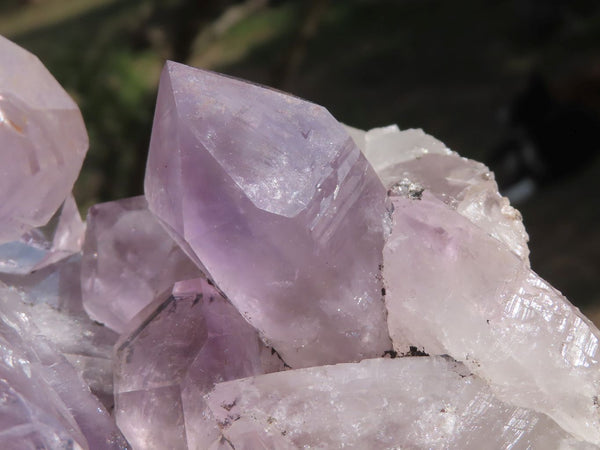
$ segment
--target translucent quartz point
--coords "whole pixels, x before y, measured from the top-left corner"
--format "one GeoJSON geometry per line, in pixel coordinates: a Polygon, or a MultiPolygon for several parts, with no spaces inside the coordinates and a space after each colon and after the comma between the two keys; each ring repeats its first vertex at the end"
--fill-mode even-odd
{"type": "Polygon", "coordinates": [[[400,131],[396,125],[364,131],[349,128],[351,134],[358,144],[388,190],[417,197],[425,189],[450,206],[494,237],[502,241],[523,260],[528,262],[528,235],[523,224],[521,213],[511,206],[508,199],[500,195],[493,173],[483,164],[460,156],[456,153],[451,151],[441,142],[419,129],[411,129],[400,131]]]}
{"type": "Polygon", "coordinates": [[[9,273],[25,274],[36,271],[80,251],[82,246],[85,229],[85,225],[82,221],[73,196],[69,195],[48,223],[42,227],[34,228],[23,235],[16,241],[0,244],[0,272],[9,273]]]}
{"type": "Polygon", "coordinates": [[[134,448],[205,449],[220,435],[218,427],[206,405],[203,397],[217,382],[283,370],[283,363],[272,350],[263,345],[256,332],[227,300],[203,278],[176,283],[171,294],[161,296],[133,320],[128,331],[123,334],[116,346],[115,372],[116,419],[120,428],[134,448]]]}
{"type": "Polygon", "coordinates": [[[161,77],[145,182],[145,191],[150,210],[160,219],[188,255],[201,265],[242,314],[293,368],[356,360],[382,355],[391,345],[386,329],[379,274],[383,241],[382,219],[385,209],[385,190],[373,170],[342,126],[322,107],[283,93],[168,61],[161,77]]]}
{"type": "Polygon", "coordinates": [[[73,368],[48,340],[43,337],[29,315],[28,306],[22,303],[17,293],[0,283],[0,390],[3,400],[0,404],[0,423],[1,447],[9,449],[37,448],[60,449],[64,448],[99,449],[126,449],[128,445],[116,427],[113,420],[73,368]]]}
{"type": "Polygon", "coordinates": [[[0,35],[0,244],[17,240],[26,232],[46,224],[70,193],[81,166],[88,147],[88,138],[79,109],[69,96],[36,57],[0,35]]]}
{"type": "Polygon", "coordinates": [[[408,357],[392,359],[386,358],[366,360],[359,363],[324,366],[265,375],[217,384],[207,397],[207,403],[222,428],[224,448],[281,449],[316,448],[384,449],[412,448],[446,449],[521,448],[557,449],[562,448],[589,448],[593,446],[576,441],[545,415],[506,404],[496,399],[484,381],[471,374],[463,365],[441,357],[408,357]]]}
{"type": "Polygon", "coordinates": [[[598,346],[600,331],[557,291],[540,278],[505,245],[425,191],[419,201],[408,197],[393,197],[393,227],[384,249],[384,275],[389,329],[396,349],[403,353],[412,344],[431,354],[447,354],[467,365],[470,370],[487,380],[498,397],[508,403],[545,413],[578,438],[600,445],[600,419],[598,401],[600,390],[600,368],[598,346]]]}
{"type": "Polygon", "coordinates": [[[77,254],[30,274],[24,275],[0,274],[0,282],[4,282],[12,292],[16,293],[24,304],[20,308],[39,331],[76,369],[86,382],[94,394],[101,400],[105,407],[111,409],[113,405],[112,359],[112,349],[118,337],[115,332],[91,320],[84,311],[81,298],[80,273],[81,256],[77,254]]]}
{"type": "Polygon", "coordinates": [[[146,200],[142,196],[104,203],[93,206],[88,213],[81,274],[83,301],[84,306],[91,318],[106,325],[119,333],[123,332],[127,324],[135,315],[178,280],[200,276],[200,271],[180,249],[148,210],[146,200]]]}

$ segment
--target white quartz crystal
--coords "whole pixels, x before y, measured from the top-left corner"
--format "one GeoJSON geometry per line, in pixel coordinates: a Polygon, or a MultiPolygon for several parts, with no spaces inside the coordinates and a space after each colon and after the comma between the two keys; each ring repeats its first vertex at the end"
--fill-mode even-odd
{"type": "Polygon", "coordinates": [[[598,399],[600,391],[600,370],[598,346],[600,331],[557,291],[540,278],[504,244],[494,238],[426,191],[419,200],[403,197],[393,197],[392,231],[384,249],[384,277],[389,330],[396,349],[401,353],[413,345],[431,354],[447,354],[460,361],[488,382],[498,397],[510,404],[533,409],[546,414],[575,436],[598,445],[600,441],[600,410],[598,399]]]}
{"type": "Polygon", "coordinates": [[[282,449],[347,449],[454,448],[458,449],[511,448],[592,448],[587,444],[577,442],[545,415],[506,404],[495,398],[486,383],[472,374],[461,364],[444,357],[409,357],[393,359],[385,358],[365,360],[360,363],[350,363],[281,372],[221,383],[208,395],[208,404],[222,428],[223,437],[215,443],[215,448],[282,449]]]}

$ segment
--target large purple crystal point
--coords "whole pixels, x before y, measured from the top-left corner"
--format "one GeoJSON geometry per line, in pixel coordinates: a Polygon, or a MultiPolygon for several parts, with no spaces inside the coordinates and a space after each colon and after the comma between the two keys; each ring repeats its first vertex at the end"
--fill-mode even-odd
{"type": "Polygon", "coordinates": [[[545,413],[577,438],[600,445],[600,416],[598,412],[598,397],[600,393],[599,330],[560,294],[529,269],[527,262],[522,260],[505,245],[425,191],[419,200],[399,196],[391,198],[394,206],[392,232],[384,249],[384,274],[388,312],[388,324],[395,348],[400,352],[408,350],[410,345],[421,347],[432,354],[447,354],[464,363],[474,372],[486,380],[500,399],[512,404],[545,413]]]}
{"type": "Polygon", "coordinates": [[[209,447],[220,435],[219,429],[205,403],[203,396],[218,382],[282,370],[283,362],[261,342],[255,330],[245,321],[234,307],[204,279],[195,279],[175,284],[172,292],[161,296],[134,319],[116,346],[115,389],[117,423],[134,448],[200,449],[209,447]]]}
{"type": "Polygon", "coordinates": [[[121,333],[132,318],[177,280],[199,276],[200,272],[169,236],[148,210],[144,196],[140,196],[96,205],[89,209],[83,254],[81,277],[84,306],[90,317],[121,333]]]}
{"type": "Polygon", "coordinates": [[[88,147],[88,139],[84,124],[78,107],[36,57],[0,35],[0,243],[14,241],[31,229],[46,224],[71,191],[88,147]]]}
{"type": "Polygon", "coordinates": [[[196,262],[201,265],[248,321],[257,328],[265,341],[274,346],[289,365],[297,367],[357,360],[380,355],[390,347],[378,275],[381,262],[385,190],[372,169],[344,129],[324,108],[289,95],[216,74],[168,62],[161,77],[145,183],[145,190],[150,209],[165,225],[172,235],[196,262]]]}

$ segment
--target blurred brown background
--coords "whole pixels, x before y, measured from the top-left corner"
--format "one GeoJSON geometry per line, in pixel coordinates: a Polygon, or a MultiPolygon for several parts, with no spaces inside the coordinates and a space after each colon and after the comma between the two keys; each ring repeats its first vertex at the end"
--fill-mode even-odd
{"type": "Polygon", "coordinates": [[[283,89],[328,107],[339,120],[362,129],[396,122],[401,128],[420,127],[465,156],[491,163],[502,186],[516,200],[531,236],[532,266],[600,324],[600,126],[600,2],[556,0],[390,0],[242,0],[1,0],[0,5],[0,33],[36,54],[80,105],[90,134],[90,149],[75,192],[83,212],[94,203],[141,193],[144,167],[159,74],[165,58],[230,74],[283,89]]]}

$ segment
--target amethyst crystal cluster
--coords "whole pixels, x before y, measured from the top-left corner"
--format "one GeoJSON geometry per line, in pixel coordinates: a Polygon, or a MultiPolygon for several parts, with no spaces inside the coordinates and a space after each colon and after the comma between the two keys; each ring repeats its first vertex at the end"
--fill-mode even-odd
{"type": "Polygon", "coordinates": [[[364,132],[341,125],[321,106],[253,84],[169,62],[161,76],[145,180],[145,195],[91,207],[84,225],[70,193],[87,148],[87,136],[78,108],[35,57],[0,37],[0,435],[0,449],[88,449],[503,448],[595,448],[600,445],[600,396],[599,329],[529,268],[527,238],[519,213],[499,194],[492,175],[484,165],[462,158],[420,130],[400,130],[394,126],[364,132]]]}

